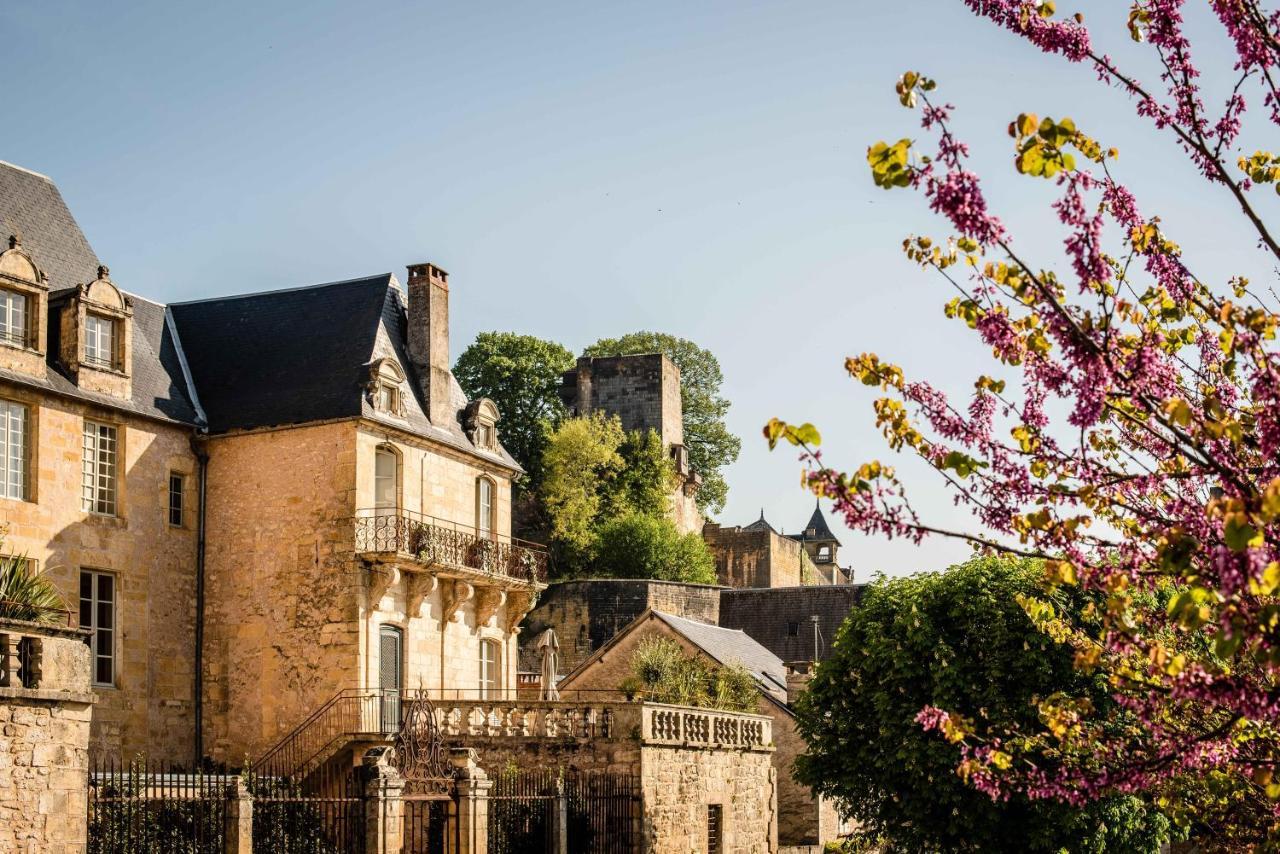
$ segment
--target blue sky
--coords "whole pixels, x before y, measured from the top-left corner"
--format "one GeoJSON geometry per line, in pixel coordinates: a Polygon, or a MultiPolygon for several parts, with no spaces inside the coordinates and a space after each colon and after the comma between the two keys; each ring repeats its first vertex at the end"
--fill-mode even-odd
{"type": "MultiPolygon", "coordinates": [[[[1013,176],[1005,125],[1021,110],[1064,116],[1121,151],[1121,174],[1209,277],[1238,272],[1274,280],[1221,194],[1199,184],[1170,141],[1134,118],[1124,96],[1096,85],[1090,72],[1041,55],[967,12],[958,0],[919,2],[488,3],[334,2],[44,2],[4,5],[6,116],[0,158],[53,176],[118,284],[162,302],[329,281],[432,261],[451,271],[453,354],[484,329],[513,330],[556,339],[575,350],[603,336],[650,328],[689,337],[718,354],[726,377],[731,425],[745,440],[722,522],[747,523],[764,510],[773,523],[794,532],[812,512],[793,453],[767,451],[758,431],[771,415],[819,425],[829,461],[842,465],[890,458],[873,426],[870,391],[851,383],[841,370],[844,355],[872,350],[959,394],[988,366],[968,332],[942,317],[943,286],[907,264],[898,247],[907,233],[947,234],[918,197],[873,187],[863,157],[868,143],[917,134],[914,116],[898,106],[891,86],[901,70],[916,68],[938,79],[996,209],[1044,265],[1057,264],[1059,240],[1044,212],[1052,187],[1013,176]]],[[[907,545],[847,535],[843,556],[861,578],[939,568],[966,554],[957,544],[907,545]]],[[[1151,82],[1156,75],[1123,36],[1127,3],[1058,3],[1085,11],[1107,49],[1151,82]]],[[[960,524],[946,491],[921,467],[897,459],[918,507],[936,521],[960,524]]],[[[1198,5],[1190,16],[1207,64],[1222,66],[1228,45],[1198,5]]]]}

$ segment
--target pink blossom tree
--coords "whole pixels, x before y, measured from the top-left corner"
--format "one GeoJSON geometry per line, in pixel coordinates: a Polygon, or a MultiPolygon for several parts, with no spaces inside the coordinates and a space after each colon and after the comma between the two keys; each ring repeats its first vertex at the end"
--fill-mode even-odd
{"type": "MultiPolygon", "coordinates": [[[[955,231],[947,240],[914,235],[903,242],[908,259],[939,274],[956,295],[945,307],[990,346],[995,366],[975,379],[971,398],[958,402],[872,353],[847,359],[850,376],[885,392],[874,404],[876,423],[893,451],[916,454],[935,469],[974,522],[953,531],[919,515],[894,469],[877,459],[843,472],[823,460],[816,428],[774,420],[764,429],[768,440],[801,446],[808,487],[831,502],[852,529],[893,538],[955,537],[986,551],[1043,559],[1046,585],[1080,585],[1096,604],[1071,620],[1045,598],[1023,597],[1023,609],[1055,641],[1072,646],[1077,668],[1107,674],[1112,691],[1104,707],[1067,693],[1038,699],[1040,729],[996,732],[940,708],[921,709],[919,723],[964,746],[961,775],[995,799],[1014,793],[1080,804],[1114,793],[1148,793],[1181,820],[1217,815],[1207,832],[1228,849],[1275,841],[1280,788],[1280,616],[1280,356],[1274,344],[1280,304],[1275,291],[1244,280],[1207,281],[1120,179],[1116,153],[1067,120],[1016,115],[1009,126],[1017,172],[1054,183],[1067,268],[1056,272],[1023,253],[984,197],[979,177],[967,168],[968,148],[950,129],[951,105],[936,100],[936,82],[910,71],[896,83],[901,104],[919,111],[931,150],[907,139],[871,146],[867,157],[877,186],[918,190],[955,231]]],[[[1137,115],[1168,134],[1205,180],[1190,191],[1227,193],[1262,252],[1280,263],[1280,245],[1257,205],[1261,184],[1280,184],[1280,156],[1267,150],[1236,157],[1247,97],[1260,92],[1268,128],[1280,127],[1280,14],[1262,10],[1254,0],[1209,0],[1235,49],[1234,86],[1210,109],[1184,31],[1181,0],[1138,0],[1128,12],[1128,33],[1154,53],[1162,70],[1157,84],[1144,84],[1094,48],[1083,18],[1059,19],[1050,0],[963,0],[973,12],[1067,62],[1090,64],[1102,82],[1132,97],[1137,115]]]]}

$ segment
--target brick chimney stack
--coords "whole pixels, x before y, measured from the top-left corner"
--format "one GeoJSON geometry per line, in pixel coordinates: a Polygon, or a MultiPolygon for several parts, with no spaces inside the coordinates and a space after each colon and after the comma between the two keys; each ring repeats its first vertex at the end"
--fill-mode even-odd
{"type": "Polygon", "coordinates": [[[444,425],[455,417],[451,404],[451,386],[448,307],[448,272],[430,263],[422,263],[408,266],[408,345],[409,357],[417,372],[423,393],[428,403],[428,417],[434,425],[444,425]]]}
{"type": "Polygon", "coordinates": [[[788,705],[793,705],[799,697],[807,688],[814,674],[814,662],[806,661],[786,662],[786,692],[788,705]]]}

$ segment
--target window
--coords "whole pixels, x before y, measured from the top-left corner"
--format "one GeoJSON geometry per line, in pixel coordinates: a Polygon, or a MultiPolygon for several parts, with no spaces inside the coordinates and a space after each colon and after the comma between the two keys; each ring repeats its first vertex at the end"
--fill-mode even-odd
{"type": "Polygon", "coordinates": [[[111,319],[92,314],[87,314],[85,332],[85,362],[96,367],[115,368],[114,336],[115,322],[111,319]]]}
{"type": "Polygon", "coordinates": [[[489,538],[493,532],[493,482],[487,478],[482,477],[477,482],[477,529],[480,536],[489,538]]]}
{"type": "Polygon", "coordinates": [[[493,450],[495,447],[495,436],[494,425],[483,423],[477,427],[477,443],[480,448],[493,450]]]}
{"type": "Polygon", "coordinates": [[[93,681],[95,685],[114,686],[114,657],[116,580],[113,574],[88,570],[80,570],[80,627],[92,631],[87,640],[91,648],[93,681]]]}
{"type": "Polygon", "coordinates": [[[831,562],[831,550],[829,546],[823,546],[818,549],[817,556],[817,562],[831,562]]]}
{"type": "Polygon", "coordinates": [[[384,447],[377,449],[375,456],[375,507],[379,509],[393,509],[397,507],[398,457],[393,450],[384,447]]]}
{"type": "Polygon", "coordinates": [[[87,512],[106,515],[116,515],[117,503],[117,427],[86,420],[84,426],[82,476],[82,509],[87,512]]]}
{"type": "Polygon", "coordinates": [[[0,497],[26,500],[28,485],[27,471],[28,465],[28,422],[27,407],[15,402],[0,400],[0,497]]]}
{"type": "Polygon", "coordinates": [[[170,472],[168,489],[169,501],[169,511],[168,518],[170,526],[181,527],[184,523],[183,513],[184,509],[184,475],[176,472],[170,472]]]}
{"type": "Polygon", "coordinates": [[[26,347],[29,339],[28,332],[28,299],[26,295],[5,289],[0,289],[0,341],[26,347]]]}
{"type": "Polygon", "coordinates": [[[707,805],[707,848],[708,854],[723,854],[723,805],[707,805]]]}
{"type": "Polygon", "coordinates": [[[379,385],[377,403],[377,407],[380,411],[392,414],[399,414],[400,409],[398,400],[399,392],[396,387],[384,383],[379,385]]]}
{"type": "Polygon", "coordinates": [[[480,686],[481,699],[497,699],[502,686],[501,669],[501,648],[497,641],[486,639],[480,642],[480,686]]]}
{"type": "Polygon", "coordinates": [[[799,623],[795,621],[790,621],[788,624],[788,637],[799,637],[799,623]]]}

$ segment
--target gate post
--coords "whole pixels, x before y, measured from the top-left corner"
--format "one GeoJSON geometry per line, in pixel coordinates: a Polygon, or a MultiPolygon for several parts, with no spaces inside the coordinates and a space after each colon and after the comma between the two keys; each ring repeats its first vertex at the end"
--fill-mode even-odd
{"type": "Polygon", "coordinates": [[[237,776],[228,788],[228,799],[225,813],[224,854],[252,854],[253,848],[252,834],[253,824],[253,800],[243,777],[237,776]]]}
{"type": "Polygon", "coordinates": [[[380,747],[368,751],[363,758],[365,804],[364,810],[365,854],[402,854],[403,844],[403,800],[404,778],[390,763],[391,749],[380,747]]]}
{"type": "Polygon", "coordinates": [[[489,791],[493,784],[484,770],[477,765],[475,749],[469,748],[453,748],[450,752],[450,760],[456,772],[457,806],[456,811],[457,826],[456,830],[457,848],[455,854],[488,854],[488,823],[489,791]]]}
{"type": "Polygon", "coordinates": [[[567,854],[568,850],[567,832],[568,828],[568,794],[564,777],[560,776],[556,781],[551,830],[551,854],[567,854]]]}

